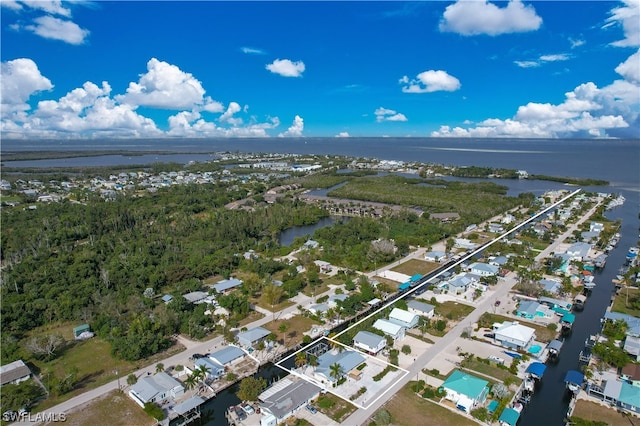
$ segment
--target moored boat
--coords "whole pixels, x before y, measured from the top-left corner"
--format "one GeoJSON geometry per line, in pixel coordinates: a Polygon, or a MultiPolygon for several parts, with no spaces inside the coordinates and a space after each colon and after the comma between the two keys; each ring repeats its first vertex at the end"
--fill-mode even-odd
{"type": "Polygon", "coordinates": [[[582,311],[586,302],[587,298],[584,294],[578,294],[574,299],[573,305],[573,309],[576,311],[582,311]]]}

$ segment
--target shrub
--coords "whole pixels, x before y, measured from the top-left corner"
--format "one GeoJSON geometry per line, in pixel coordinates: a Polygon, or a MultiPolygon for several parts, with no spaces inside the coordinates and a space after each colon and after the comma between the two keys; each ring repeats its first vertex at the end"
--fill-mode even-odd
{"type": "Polygon", "coordinates": [[[436,394],[436,393],[433,388],[429,387],[425,388],[422,394],[422,397],[426,399],[434,398],[436,394]]]}
{"type": "Polygon", "coordinates": [[[410,346],[406,344],[402,346],[401,351],[402,353],[407,355],[411,353],[411,346],[410,346]]]}
{"type": "Polygon", "coordinates": [[[149,402],[147,402],[144,406],[144,411],[149,415],[155,419],[159,421],[163,420],[165,417],[165,415],[163,411],[160,407],[153,403],[149,402]]]}
{"type": "Polygon", "coordinates": [[[326,410],[331,409],[335,404],[335,402],[331,399],[325,396],[320,396],[317,401],[317,405],[321,408],[325,409],[326,410]]]}

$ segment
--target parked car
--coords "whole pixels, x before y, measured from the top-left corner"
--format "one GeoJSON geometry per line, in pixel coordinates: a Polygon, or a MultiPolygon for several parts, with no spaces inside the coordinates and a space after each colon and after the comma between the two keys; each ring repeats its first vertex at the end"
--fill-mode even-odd
{"type": "Polygon", "coordinates": [[[190,360],[195,360],[206,357],[205,356],[205,355],[197,353],[194,353],[190,358],[190,360]]]}
{"type": "Polygon", "coordinates": [[[246,413],[238,406],[235,406],[234,409],[237,416],[240,421],[245,420],[247,417],[246,413]]]}
{"type": "Polygon", "coordinates": [[[306,408],[311,414],[315,414],[317,413],[317,409],[313,406],[307,403],[306,408]]]}
{"type": "Polygon", "coordinates": [[[242,409],[249,415],[253,414],[255,411],[252,406],[247,403],[242,403],[244,404],[241,404],[242,409]]]}
{"type": "Polygon", "coordinates": [[[496,300],[495,302],[495,306],[500,306],[501,302],[500,300],[496,300]]]}

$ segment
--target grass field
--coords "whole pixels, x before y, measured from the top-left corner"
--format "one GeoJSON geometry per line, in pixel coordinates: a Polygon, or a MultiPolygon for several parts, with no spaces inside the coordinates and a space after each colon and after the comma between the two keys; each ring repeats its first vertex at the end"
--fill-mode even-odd
{"type": "Polygon", "coordinates": [[[508,370],[497,367],[493,364],[486,364],[475,359],[473,360],[466,360],[462,363],[464,368],[470,370],[475,371],[484,375],[492,377],[502,382],[503,382],[510,377],[518,386],[523,380],[512,374],[508,370]]]}
{"type": "Polygon", "coordinates": [[[630,287],[626,287],[621,290],[619,294],[616,295],[612,309],[613,312],[618,312],[627,314],[636,317],[640,317],[640,303],[636,303],[640,298],[640,289],[630,287]],[[638,308],[634,309],[631,304],[635,302],[635,303],[638,308]]]}
{"type": "Polygon", "coordinates": [[[432,262],[425,261],[417,259],[411,259],[391,269],[391,270],[395,272],[402,273],[411,276],[418,274],[424,275],[435,270],[442,265],[432,262]]]}
{"type": "Polygon", "coordinates": [[[632,416],[628,418],[620,413],[616,410],[594,402],[579,399],[573,412],[571,419],[580,418],[589,421],[597,421],[604,422],[609,426],[629,426],[633,424],[638,424],[638,419],[632,416]]]}
{"type": "Polygon", "coordinates": [[[454,321],[458,321],[464,318],[472,312],[475,308],[471,306],[465,304],[452,301],[446,301],[436,306],[435,311],[438,314],[446,318],[454,321]]]}
{"type": "Polygon", "coordinates": [[[287,346],[293,346],[302,341],[303,333],[309,331],[313,326],[319,324],[315,321],[301,315],[297,315],[292,318],[284,320],[277,320],[267,323],[264,327],[275,334],[277,336],[277,340],[281,341],[283,339],[283,332],[278,330],[281,324],[285,323],[288,324],[288,328],[284,335],[287,337],[285,341],[287,346]]]}
{"type": "Polygon", "coordinates": [[[410,384],[407,384],[383,406],[391,415],[393,425],[404,426],[413,426],[417,425],[426,426],[465,426],[478,425],[474,421],[470,420],[435,403],[422,398],[414,393],[410,388],[410,384]]]}
{"type": "Polygon", "coordinates": [[[133,402],[133,400],[123,393],[114,390],[106,395],[83,406],[78,410],[67,414],[65,424],[70,426],[99,425],[140,425],[140,426],[156,424],[156,421],[146,414],[140,406],[133,402]]]}
{"type": "Polygon", "coordinates": [[[357,410],[355,406],[332,394],[328,393],[319,396],[315,404],[316,408],[321,412],[337,422],[340,423],[351,414],[357,410]]]}

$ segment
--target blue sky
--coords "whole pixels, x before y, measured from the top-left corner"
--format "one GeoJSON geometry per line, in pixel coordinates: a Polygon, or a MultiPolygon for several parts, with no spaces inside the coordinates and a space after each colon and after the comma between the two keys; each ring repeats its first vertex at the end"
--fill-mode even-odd
{"type": "Polygon", "coordinates": [[[414,2],[317,2],[295,1],[98,2],[22,1],[0,0],[2,75],[2,138],[204,137],[335,137],[364,136],[562,138],[638,137],[640,133],[640,0],[579,2],[533,1],[488,2],[483,0],[414,2]]]}

